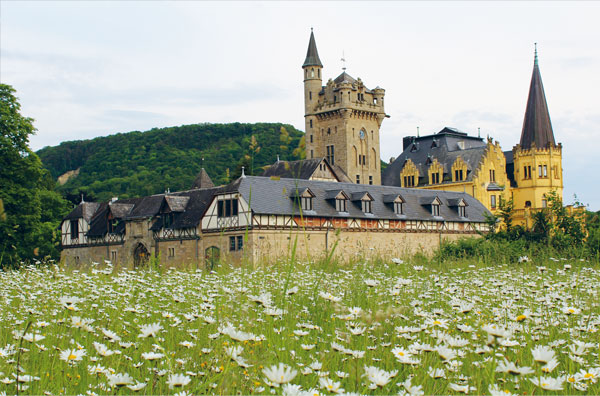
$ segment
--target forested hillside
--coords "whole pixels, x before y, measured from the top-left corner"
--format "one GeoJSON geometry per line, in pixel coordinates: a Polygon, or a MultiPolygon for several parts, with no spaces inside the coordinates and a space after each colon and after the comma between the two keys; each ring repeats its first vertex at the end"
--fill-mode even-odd
{"type": "Polygon", "coordinates": [[[163,192],[167,189],[176,191],[190,188],[195,177],[203,166],[216,185],[225,183],[241,175],[241,166],[245,166],[245,174],[261,174],[263,166],[276,162],[278,154],[282,160],[296,160],[303,156],[304,134],[290,125],[275,123],[265,123],[249,124],[234,123],[230,124],[198,124],[123,133],[88,140],[64,142],[57,146],[44,148],[37,152],[43,163],[55,179],[67,172],[79,169],[79,174],[57,188],[74,201],[83,193],[88,200],[107,200],[114,196],[123,198],[147,195],[163,192]]]}

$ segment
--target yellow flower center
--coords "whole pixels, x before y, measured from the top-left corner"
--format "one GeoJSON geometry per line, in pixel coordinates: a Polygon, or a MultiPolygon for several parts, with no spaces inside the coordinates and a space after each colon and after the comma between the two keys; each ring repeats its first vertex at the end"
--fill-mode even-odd
{"type": "Polygon", "coordinates": [[[524,315],[520,315],[515,319],[519,322],[520,322],[526,319],[526,316],[524,315]]]}
{"type": "Polygon", "coordinates": [[[593,378],[594,376],[594,374],[590,373],[586,373],[584,376],[584,378],[588,379],[589,378],[593,378]]]}
{"type": "Polygon", "coordinates": [[[404,356],[404,353],[402,352],[398,352],[399,357],[400,356],[404,356]]]}
{"type": "Polygon", "coordinates": [[[574,377],[570,377],[566,380],[569,382],[573,383],[575,382],[575,378],[574,377]]]}
{"type": "Polygon", "coordinates": [[[542,383],[541,385],[542,387],[546,387],[550,384],[546,383],[542,383]]]}
{"type": "Polygon", "coordinates": [[[567,311],[569,311],[569,313],[575,313],[575,310],[571,308],[567,311]]]}
{"type": "Polygon", "coordinates": [[[441,322],[437,320],[436,320],[432,323],[435,325],[441,325],[441,322]]]}
{"type": "Polygon", "coordinates": [[[72,354],[71,353],[68,357],[68,360],[74,360],[78,357],[76,355],[72,354]]]}

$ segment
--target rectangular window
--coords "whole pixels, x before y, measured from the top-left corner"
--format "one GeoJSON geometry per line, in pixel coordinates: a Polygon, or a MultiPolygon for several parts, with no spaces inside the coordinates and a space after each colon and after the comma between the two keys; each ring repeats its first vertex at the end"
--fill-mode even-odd
{"type": "MultiPolygon", "coordinates": [[[[311,120],[313,119],[309,120],[310,128],[314,127],[313,126],[313,120],[311,120]]],[[[311,137],[311,143],[312,141],[312,135],[311,137]]]]}
{"type": "Polygon", "coordinates": [[[490,182],[495,182],[495,170],[491,170],[489,171],[490,173],[490,182]]]}
{"type": "Polygon", "coordinates": [[[70,221],[70,229],[71,239],[74,240],[78,239],[79,235],[79,226],[78,219],[76,219],[70,221]]]}
{"type": "Polygon", "coordinates": [[[311,133],[310,138],[310,143],[313,143],[313,136],[311,133]]]}
{"type": "Polygon", "coordinates": [[[111,251],[111,260],[112,264],[115,264],[117,261],[117,251],[113,251],[115,250],[111,251]]]}
{"type": "Polygon", "coordinates": [[[540,164],[538,167],[538,177],[542,177],[542,167],[540,164]]]}
{"type": "Polygon", "coordinates": [[[313,92],[309,91],[309,100],[312,100],[312,93],[313,92]]]}
{"type": "Polygon", "coordinates": [[[347,212],[346,201],[345,199],[336,199],[336,210],[339,212],[347,212]]]}
{"type": "Polygon", "coordinates": [[[356,184],[360,184],[360,175],[356,175],[356,184]]]}
{"type": "Polygon", "coordinates": [[[369,185],[373,185],[373,176],[369,176],[369,185]]]}
{"type": "Polygon", "coordinates": [[[530,179],[532,178],[531,167],[532,166],[527,166],[527,178],[530,179]]]}
{"type": "Polygon", "coordinates": [[[362,211],[365,213],[372,213],[372,202],[370,201],[362,201],[362,211]]]}
{"type": "Polygon", "coordinates": [[[243,240],[243,236],[237,236],[237,250],[239,251],[243,250],[243,245],[244,241],[243,240]]]}
{"type": "Polygon", "coordinates": [[[432,204],[432,215],[435,216],[439,216],[439,212],[440,208],[439,210],[439,205],[435,204],[432,204]]]}
{"type": "Polygon", "coordinates": [[[543,165],[543,177],[547,177],[548,176],[547,173],[547,165],[543,165]]]}
{"type": "Polygon", "coordinates": [[[311,155],[311,158],[314,158],[314,154],[313,150],[310,151],[311,155]]]}
{"type": "Polygon", "coordinates": [[[462,217],[466,217],[466,208],[463,206],[459,206],[458,208],[459,216],[462,217]]]}
{"type": "Polygon", "coordinates": [[[492,209],[495,209],[496,207],[496,195],[491,195],[490,198],[490,205],[492,209]]]}
{"type": "Polygon", "coordinates": [[[546,199],[542,199],[542,207],[545,208],[547,207],[547,201],[546,199]]]}
{"type": "Polygon", "coordinates": [[[415,186],[415,176],[413,175],[414,176],[410,176],[410,184],[411,186],[415,186]]]}
{"type": "Polygon", "coordinates": [[[331,165],[334,165],[335,163],[334,146],[332,145],[327,145],[326,148],[327,155],[326,157],[328,161],[331,165]]]}
{"type": "Polygon", "coordinates": [[[313,210],[312,197],[302,197],[301,200],[301,209],[304,211],[308,211],[313,210]]]}
{"type": "Polygon", "coordinates": [[[394,210],[395,214],[403,214],[403,203],[401,202],[395,202],[394,205],[394,210]]]}
{"type": "Polygon", "coordinates": [[[462,169],[460,170],[455,170],[455,181],[463,181],[463,171],[462,169]]]}
{"type": "Polygon", "coordinates": [[[439,184],[439,173],[437,172],[431,174],[431,184],[439,184]]]}
{"type": "Polygon", "coordinates": [[[232,199],[226,199],[217,201],[217,205],[218,217],[230,217],[238,215],[238,201],[237,197],[232,199]]]}
{"type": "Polygon", "coordinates": [[[234,236],[230,236],[229,239],[229,251],[235,251],[236,249],[236,237],[234,236]]]}
{"type": "Polygon", "coordinates": [[[168,257],[171,258],[175,257],[175,248],[168,248],[168,257]]]}

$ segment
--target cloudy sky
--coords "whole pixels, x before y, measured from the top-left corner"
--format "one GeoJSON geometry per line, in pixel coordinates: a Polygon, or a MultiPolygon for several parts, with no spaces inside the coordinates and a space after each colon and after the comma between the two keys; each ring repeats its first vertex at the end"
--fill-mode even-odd
{"type": "Polygon", "coordinates": [[[189,2],[105,2],[1,1],[0,6],[0,81],[14,86],[21,101],[23,114],[34,118],[38,133],[30,139],[33,150],[65,141],[157,127],[206,122],[285,122],[303,130],[302,66],[312,26],[326,77],[335,78],[341,71],[341,58],[344,53],[349,74],[361,78],[370,89],[379,85],[386,89],[386,112],[392,117],[384,121],[381,131],[382,157],[385,161],[400,154],[402,136],[415,134],[418,126],[422,134],[434,133],[448,125],[476,135],[477,129],[499,141],[504,150],[509,150],[519,141],[533,64],[533,43],[538,42],[540,66],[556,140],[562,143],[566,202],[572,202],[574,193],[593,210],[600,210],[600,168],[595,160],[600,134],[600,44],[600,2],[520,2],[189,2]]]}

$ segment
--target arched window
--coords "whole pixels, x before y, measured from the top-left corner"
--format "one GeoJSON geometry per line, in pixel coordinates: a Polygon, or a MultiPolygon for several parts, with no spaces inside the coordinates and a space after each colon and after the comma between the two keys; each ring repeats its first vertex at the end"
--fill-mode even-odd
{"type": "Polygon", "coordinates": [[[372,153],[371,154],[373,164],[373,168],[376,169],[377,169],[378,157],[377,159],[376,151],[373,147],[371,150],[372,153]]]}
{"type": "Polygon", "coordinates": [[[207,268],[207,269],[212,270],[217,263],[219,262],[220,258],[220,250],[219,248],[215,246],[210,246],[212,247],[208,247],[205,251],[205,264],[207,268]]]}
{"type": "Polygon", "coordinates": [[[311,77],[314,77],[315,76],[314,69],[313,67],[311,70],[311,77]]]}

